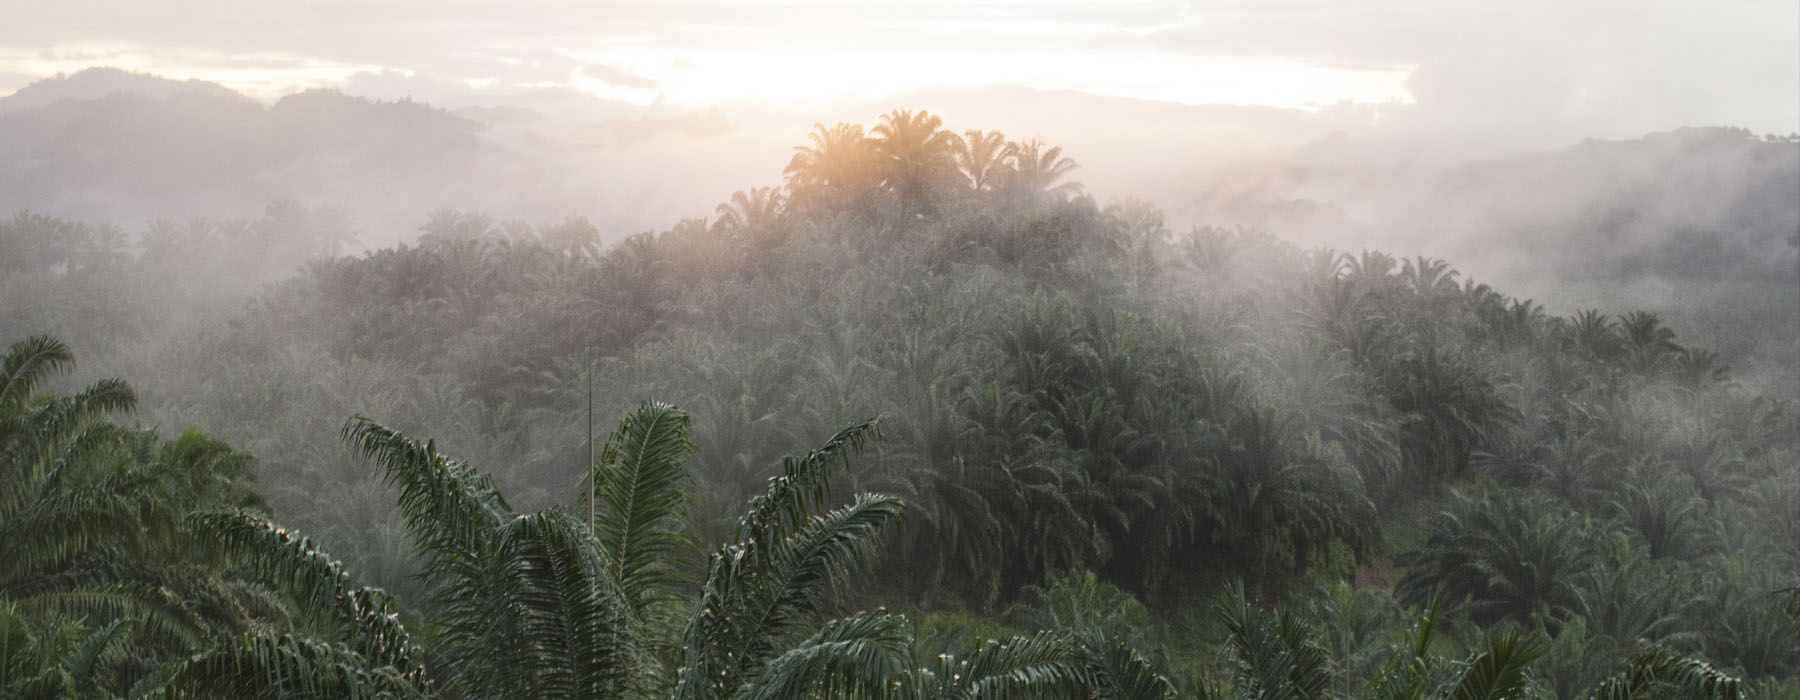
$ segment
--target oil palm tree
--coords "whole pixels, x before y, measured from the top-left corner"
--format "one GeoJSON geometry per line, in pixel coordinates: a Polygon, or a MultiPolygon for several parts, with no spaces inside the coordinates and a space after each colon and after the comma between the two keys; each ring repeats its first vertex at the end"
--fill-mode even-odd
{"type": "Polygon", "coordinates": [[[663,404],[645,404],[623,421],[590,474],[590,524],[560,506],[525,515],[513,511],[485,474],[366,418],[354,418],[343,430],[348,442],[375,461],[400,492],[398,499],[434,597],[427,611],[432,644],[422,651],[396,617],[393,600],[377,590],[356,587],[347,573],[307,541],[244,512],[200,513],[192,523],[217,556],[229,556],[296,602],[313,632],[271,630],[227,641],[164,669],[139,687],[148,692],[278,697],[613,697],[661,694],[670,681],[677,698],[782,698],[809,695],[869,697],[986,697],[1053,689],[1068,697],[1163,697],[1135,691],[1167,686],[1139,656],[1085,653],[1067,638],[1048,635],[992,643],[962,661],[945,660],[946,677],[910,664],[910,624],[901,616],[875,609],[815,626],[853,574],[871,562],[879,532],[899,517],[904,507],[894,498],[865,493],[830,511],[831,476],[875,434],[873,421],[853,425],[803,457],[789,458],[761,496],[752,499],[731,541],[714,553],[699,600],[672,650],[673,670],[659,663],[654,627],[675,588],[669,554],[683,546],[671,523],[686,497],[683,461],[692,450],[685,413],[663,404]]]}
{"type": "MultiPolygon", "coordinates": [[[[129,386],[117,379],[102,380],[71,396],[38,395],[36,388],[49,376],[73,368],[73,354],[55,337],[37,336],[14,344],[0,363],[0,599],[7,607],[9,633],[28,645],[34,639],[86,659],[72,667],[65,657],[38,671],[86,669],[75,677],[128,683],[162,660],[186,655],[217,635],[233,633],[279,612],[248,597],[227,578],[221,565],[205,556],[184,516],[192,509],[256,505],[247,483],[251,458],[195,430],[166,442],[152,431],[127,429],[107,421],[108,413],[133,408],[136,399],[129,386]]],[[[37,674],[24,667],[7,667],[0,686],[37,674]]],[[[58,692],[78,694],[81,688],[63,687],[58,692]]]]}
{"type": "Polygon", "coordinates": [[[829,128],[817,123],[808,135],[809,145],[798,146],[784,171],[790,198],[802,209],[817,207],[833,208],[853,204],[878,183],[881,176],[878,157],[873,144],[858,124],[841,123],[829,128]]]}
{"type": "Polygon", "coordinates": [[[462,241],[482,241],[501,237],[496,222],[486,214],[459,211],[446,208],[441,208],[431,211],[425,223],[419,227],[421,245],[436,245],[462,241]]]}
{"type": "Polygon", "coordinates": [[[139,541],[138,509],[129,492],[142,485],[142,476],[98,458],[116,434],[105,420],[108,413],[134,409],[137,397],[121,379],[104,379],[68,397],[38,395],[37,389],[48,377],[73,369],[73,355],[63,342],[49,336],[35,336],[12,345],[0,363],[0,503],[0,595],[17,602],[64,595],[75,582],[77,590],[91,590],[83,584],[94,579],[87,556],[110,547],[127,547],[139,541]]]}
{"type": "Polygon", "coordinates": [[[344,438],[377,464],[399,492],[398,501],[433,597],[426,611],[433,634],[429,654],[416,650],[384,593],[352,586],[348,575],[311,542],[239,513],[204,515],[198,524],[224,551],[250,561],[263,578],[283,585],[330,635],[267,633],[220,646],[165,671],[163,685],[172,690],[281,697],[348,697],[401,696],[597,698],[647,692],[660,677],[649,641],[649,608],[668,595],[665,553],[677,545],[668,521],[683,498],[683,460],[690,449],[685,414],[663,404],[646,404],[625,418],[589,474],[588,518],[559,506],[528,514],[513,511],[487,475],[438,453],[433,442],[421,443],[361,416],[345,425],[344,438]],[[424,658],[443,660],[426,674],[424,658]]]}
{"type": "Polygon", "coordinates": [[[716,207],[717,219],[714,226],[730,235],[742,236],[753,235],[775,224],[784,211],[785,200],[780,191],[772,187],[758,187],[745,191],[741,190],[733,193],[729,201],[716,207]]]}
{"type": "Polygon", "coordinates": [[[934,210],[931,200],[935,190],[951,178],[958,176],[957,154],[961,140],[955,133],[942,129],[942,119],[925,111],[896,109],[881,117],[880,123],[871,130],[884,186],[898,195],[904,212],[910,215],[923,215],[934,210]]]}
{"type": "Polygon", "coordinates": [[[1426,545],[1399,558],[1396,563],[1408,570],[1396,586],[1403,601],[1421,606],[1440,591],[1455,602],[1468,601],[1468,613],[1477,621],[1485,624],[1508,620],[1524,623],[1534,616],[1548,617],[1581,604],[1577,584],[1595,562],[1587,522],[1542,499],[1511,491],[1473,496],[1459,494],[1453,506],[1435,516],[1426,545]]]}
{"type": "MultiPolygon", "coordinates": [[[[1242,584],[1238,582],[1213,604],[1213,614],[1227,632],[1230,652],[1235,661],[1234,696],[1240,698],[1288,698],[1292,700],[1322,700],[1328,697],[1333,684],[1331,660],[1311,629],[1296,616],[1276,609],[1265,616],[1250,603],[1242,584]]],[[[1202,698],[1223,697],[1202,687],[1202,698]]]]}
{"type": "Polygon", "coordinates": [[[1060,146],[1048,146],[1036,140],[1021,143],[1009,144],[1013,169],[1010,178],[1013,191],[1028,202],[1036,202],[1047,198],[1059,200],[1081,193],[1081,183],[1062,181],[1068,174],[1080,166],[1072,159],[1064,156],[1060,146]]]}
{"type": "Polygon", "coordinates": [[[595,259],[600,256],[602,249],[599,229],[584,216],[569,216],[559,223],[545,228],[539,233],[544,244],[573,258],[586,259],[595,259]]]}
{"type": "Polygon", "coordinates": [[[957,145],[956,160],[959,169],[967,180],[968,187],[975,192],[993,191],[1011,167],[1010,163],[1016,146],[1006,141],[1002,133],[978,130],[968,130],[957,145]]]}

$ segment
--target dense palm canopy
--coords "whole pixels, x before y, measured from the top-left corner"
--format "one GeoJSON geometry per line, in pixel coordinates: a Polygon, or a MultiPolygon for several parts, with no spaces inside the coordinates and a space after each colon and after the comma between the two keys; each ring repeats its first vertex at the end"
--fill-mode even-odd
{"type": "Polygon", "coordinates": [[[793,155],[782,187],[744,188],[715,214],[600,246],[598,219],[529,224],[445,209],[429,215],[418,244],[312,260],[349,231],[346,218],[289,204],[256,219],[155,222],[138,256],[112,254],[115,232],[27,213],[0,223],[0,330],[12,342],[0,391],[0,619],[5,693],[24,697],[164,691],[202,696],[667,697],[1196,697],[1788,697],[1799,669],[1800,407],[1725,365],[1742,355],[1693,346],[1674,318],[1614,309],[1562,316],[1469,279],[1440,259],[1300,249],[1254,230],[1175,230],[1142,201],[1103,206],[1071,185],[1073,162],[1051,145],[946,129],[937,115],[897,110],[875,125],[819,127],[793,155]],[[42,333],[52,329],[137,385],[74,374],[69,350],[42,333]],[[133,407],[154,425],[205,427],[173,437],[112,422],[133,407]],[[590,395],[597,415],[624,415],[609,439],[585,421],[590,395]],[[859,416],[884,415],[880,449],[859,416]],[[292,276],[252,298],[261,278],[292,276]]]}

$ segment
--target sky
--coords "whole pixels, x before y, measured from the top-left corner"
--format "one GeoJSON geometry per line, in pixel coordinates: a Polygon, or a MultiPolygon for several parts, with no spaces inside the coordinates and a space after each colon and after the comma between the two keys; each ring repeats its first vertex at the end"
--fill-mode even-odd
{"type": "Polygon", "coordinates": [[[1253,105],[1314,113],[1352,107],[1394,126],[1497,138],[1533,134],[1550,141],[1580,136],[1625,137],[1687,125],[1734,125],[1765,133],[1800,132],[1800,3],[1793,0],[1227,0],[1180,2],[1165,0],[886,0],[513,1],[409,0],[161,0],[155,2],[0,0],[0,95],[49,76],[97,65],[214,81],[263,100],[318,86],[384,99],[408,97],[447,106],[579,107],[622,114],[720,108],[805,110],[945,90],[1019,88],[1121,98],[1152,105],[1253,105]]]}

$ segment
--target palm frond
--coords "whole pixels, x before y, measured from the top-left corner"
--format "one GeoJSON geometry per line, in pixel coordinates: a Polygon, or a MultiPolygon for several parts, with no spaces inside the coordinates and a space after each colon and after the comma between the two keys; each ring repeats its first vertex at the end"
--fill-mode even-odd
{"type": "Polygon", "coordinates": [[[1504,631],[1488,637],[1483,650],[1470,660],[1458,678],[1450,695],[1450,700],[1501,700],[1520,696],[1528,679],[1527,673],[1532,663],[1545,653],[1545,647],[1535,639],[1522,639],[1516,629],[1508,628],[1504,631]]]}
{"type": "Polygon", "coordinates": [[[1151,662],[1135,649],[1120,640],[1091,635],[1083,639],[1082,650],[1087,671],[1091,679],[1093,695],[1099,700],[1172,700],[1177,697],[1174,686],[1151,662]]]}
{"type": "Polygon", "coordinates": [[[783,475],[772,479],[765,493],[751,501],[749,511],[740,519],[734,540],[713,554],[699,603],[685,630],[676,696],[682,698],[723,697],[757,672],[760,663],[772,649],[772,639],[805,612],[814,612],[833,586],[872,558],[874,535],[904,509],[895,498],[861,495],[853,504],[819,517],[810,515],[828,496],[831,468],[847,461],[873,435],[873,420],[843,429],[824,445],[803,457],[784,460],[783,475]]]}
{"type": "Polygon", "coordinates": [[[160,687],[133,689],[142,697],[221,697],[296,700],[364,700],[428,697],[428,688],[390,666],[376,666],[349,648],[285,635],[258,635],[245,637],[182,662],[159,676],[160,687]]]}
{"type": "Polygon", "coordinates": [[[829,493],[832,466],[848,466],[850,457],[860,453],[870,440],[879,439],[877,419],[870,419],[841,430],[820,447],[799,458],[786,458],[783,462],[783,475],[771,479],[765,493],[751,500],[749,512],[739,521],[734,538],[740,541],[753,540],[775,529],[796,527],[822,506],[829,493]]]}
{"type": "Polygon", "coordinates": [[[557,508],[513,520],[502,530],[495,569],[507,577],[502,591],[507,643],[494,651],[505,656],[473,664],[493,668],[509,679],[500,686],[512,686],[510,694],[520,697],[571,698],[619,696],[634,679],[643,679],[642,668],[647,662],[638,649],[639,632],[628,618],[629,612],[600,553],[593,548],[576,520],[557,508]]]}
{"type": "Polygon", "coordinates": [[[457,570],[480,560],[479,553],[491,549],[493,533],[512,512],[488,477],[464,463],[453,461],[437,453],[434,442],[420,443],[360,415],[345,424],[342,437],[366,457],[372,458],[385,471],[388,484],[399,484],[402,490],[398,501],[415,542],[432,563],[427,571],[444,572],[457,570]]]}
{"type": "Polygon", "coordinates": [[[22,405],[28,402],[33,392],[46,375],[65,372],[72,368],[74,363],[72,351],[59,339],[45,335],[39,335],[14,343],[0,362],[0,407],[22,405]]]}
{"type": "Polygon", "coordinates": [[[1636,700],[1640,698],[1666,698],[1670,700],[1742,700],[1748,697],[1739,678],[1724,672],[1702,659],[1683,655],[1663,645],[1645,645],[1633,653],[1626,661],[1626,668],[1619,674],[1601,683],[1591,695],[1596,700],[1636,700]]]}
{"type": "Polygon", "coordinates": [[[417,649],[398,618],[397,605],[381,590],[356,586],[340,563],[332,560],[309,538],[297,536],[253,515],[240,511],[195,513],[187,520],[198,544],[216,546],[218,551],[284,591],[312,613],[334,616],[339,624],[347,627],[349,648],[375,665],[393,667],[409,678],[423,678],[417,649]]]}
{"type": "Polygon", "coordinates": [[[737,693],[736,697],[760,700],[819,696],[826,697],[882,697],[886,683],[897,674],[905,662],[911,637],[907,621],[904,617],[877,610],[826,623],[815,633],[768,663],[756,680],[737,693]]]}
{"type": "Polygon", "coordinates": [[[598,514],[592,525],[617,587],[632,603],[634,612],[641,614],[646,603],[677,583],[668,563],[687,543],[669,524],[687,500],[688,476],[684,462],[695,450],[690,431],[690,419],[684,411],[664,403],[646,402],[620,422],[591,471],[591,490],[584,490],[583,500],[593,493],[598,514]]]}
{"type": "Polygon", "coordinates": [[[1243,584],[1239,581],[1214,606],[1215,617],[1227,628],[1231,648],[1236,658],[1239,685],[1254,697],[1288,700],[1300,700],[1325,697],[1331,687],[1330,664],[1325,652],[1312,638],[1312,633],[1292,617],[1275,612],[1272,620],[1253,609],[1246,597],[1243,584]]]}
{"type": "Polygon", "coordinates": [[[1029,698],[1051,696],[1069,696],[1078,694],[1089,685],[1089,677],[1076,644],[1068,637],[1057,633],[1042,632],[1035,635],[1004,640],[989,640],[973,653],[961,664],[957,674],[968,680],[966,687],[972,696],[985,698],[1029,698]]]}

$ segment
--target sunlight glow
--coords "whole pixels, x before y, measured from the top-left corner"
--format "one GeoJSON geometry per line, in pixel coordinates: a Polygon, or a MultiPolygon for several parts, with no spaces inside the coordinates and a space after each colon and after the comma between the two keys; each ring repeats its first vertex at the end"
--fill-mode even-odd
{"type": "Polygon", "coordinates": [[[739,100],[790,103],[812,103],[851,98],[871,99],[936,87],[960,88],[1013,85],[1187,104],[1250,104],[1312,110],[1335,103],[1411,103],[1406,84],[1416,65],[1386,64],[1363,67],[1327,66],[1280,59],[1164,55],[1080,55],[1043,51],[960,50],[925,53],[894,51],[842,51],[807,49],[724,51],[620,47],[602,50],[566,52],[570,57],[642,78],[640,84],[624,85],[580,74],[571,76],[570,86],[600,97],[642,104],[704,105],[739,100]]]}

